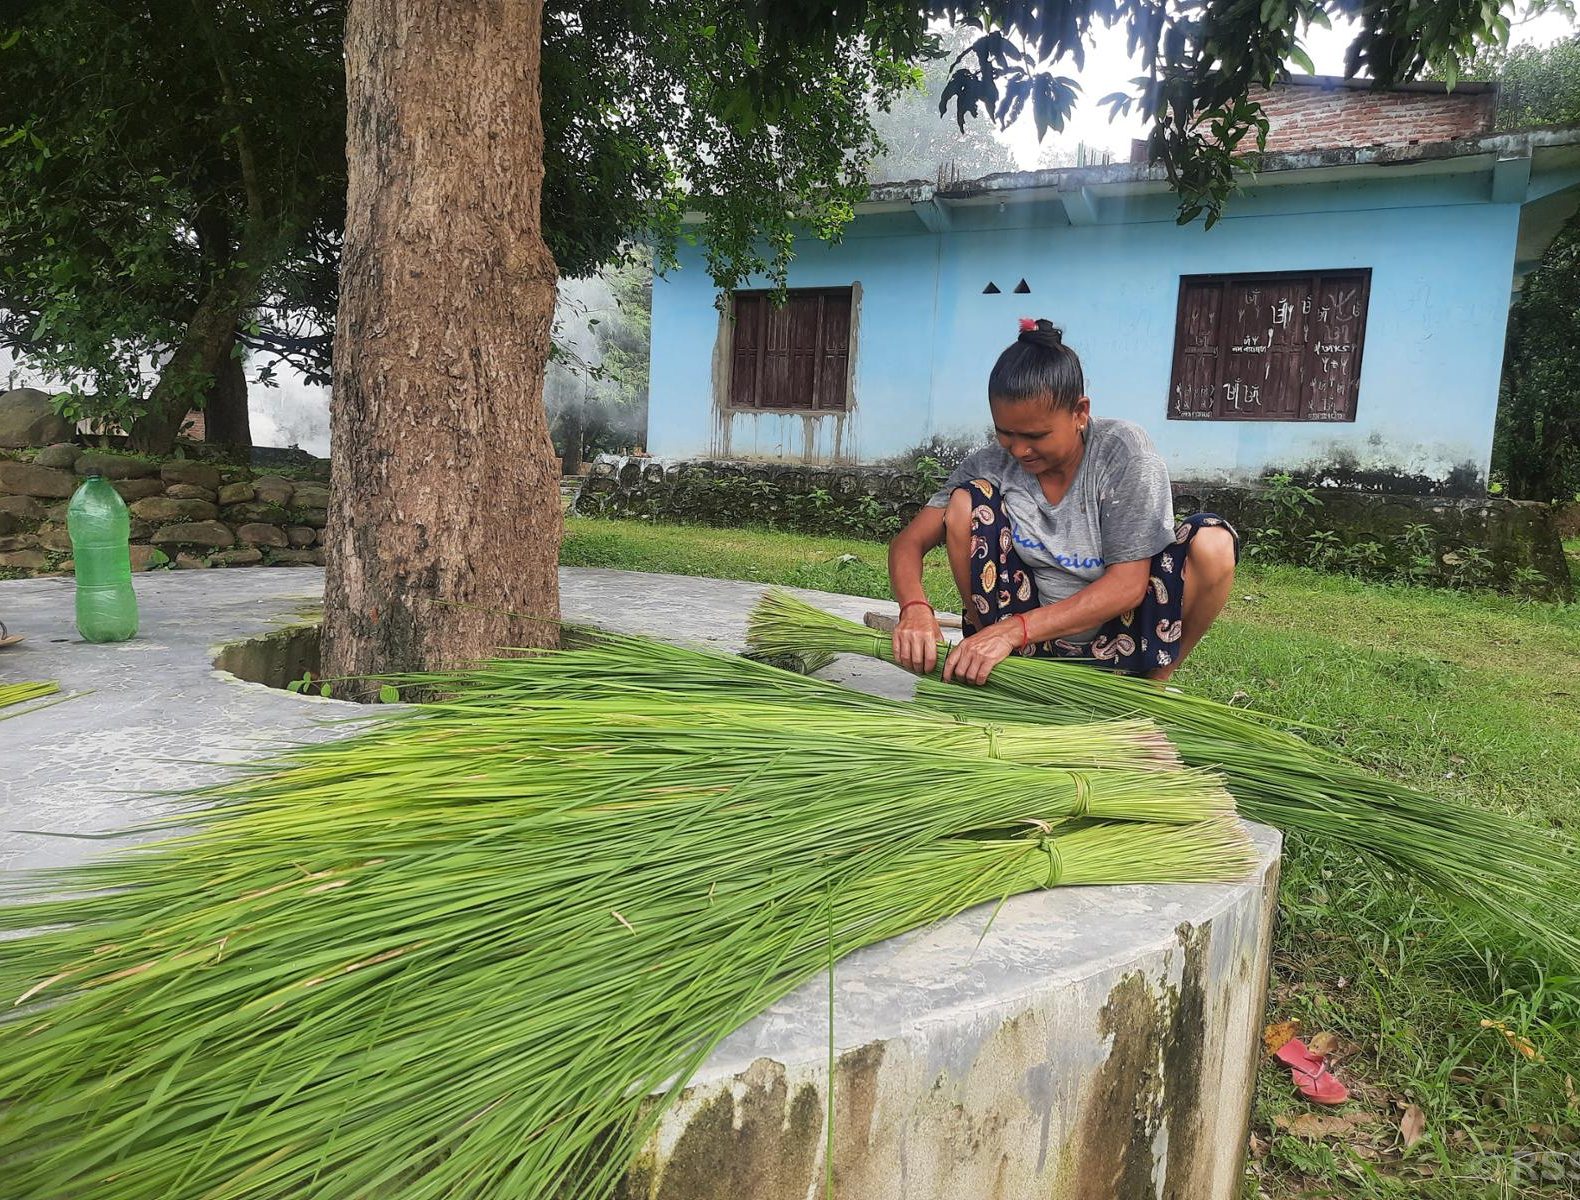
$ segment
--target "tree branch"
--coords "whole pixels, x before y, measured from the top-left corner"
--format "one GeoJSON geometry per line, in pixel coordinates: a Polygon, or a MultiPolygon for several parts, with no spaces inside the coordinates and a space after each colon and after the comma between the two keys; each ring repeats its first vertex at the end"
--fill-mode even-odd
{"type": "Polygon", "coordinates": [[[243,246],[254,246],[261,239],[266,223],[262,185],[255,155],[231,75],[227,67],[209,14],[201,0],[192,0],[192,7],[209,47],[220,84],[222,97],[228,114],[234,124],[235,138],[248,211],[249,237],[244,239],[243,246]]]}

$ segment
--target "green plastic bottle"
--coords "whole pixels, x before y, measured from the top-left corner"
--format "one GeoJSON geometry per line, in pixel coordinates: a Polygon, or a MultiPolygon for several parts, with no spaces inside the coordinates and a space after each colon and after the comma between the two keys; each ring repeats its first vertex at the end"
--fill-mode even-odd
{"type": "Polygon", "coordinates": [[[137,602],[131,579],[129,551],[129,514],[124,501],[105,478],[90,474],[71,497],[66,521],[74,553],[76,585],[76,628],[87,642],[103,643],[129,640],[138,630],[137,602]]]}

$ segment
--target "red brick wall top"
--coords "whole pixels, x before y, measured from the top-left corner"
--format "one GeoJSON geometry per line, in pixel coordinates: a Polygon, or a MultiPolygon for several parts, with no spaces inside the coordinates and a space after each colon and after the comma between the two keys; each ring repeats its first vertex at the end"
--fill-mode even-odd
{"type": "Polygon", "coordinates": [[[1471,84],[1449,93],[1422,85],[1406,89],[1378,91],[1334,81],[1320,83],[1305,81],[1252,91],[1270,122],[1266,150],[1283,152],[1377,145],[1424,144],[1483,136],[1492,130],[1497,96],[1494,88],[1471,84]]]}

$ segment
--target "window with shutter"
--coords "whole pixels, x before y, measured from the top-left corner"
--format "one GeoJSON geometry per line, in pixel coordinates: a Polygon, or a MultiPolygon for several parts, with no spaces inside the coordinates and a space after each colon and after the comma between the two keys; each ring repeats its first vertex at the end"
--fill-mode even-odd
{"type": "Polygon", "coordinates": [[[738,291],[732,294],[732,331],[730,361],[729,406],[735,409],[794,412],[847,411],[849,404],[848,376],[852,306],[852,288],[790,289],[783,307],[774,307],[768,292],[738,291]]]}
{"type": "Polygon", "coordinates": [[[1178,420],[1354,421],[1371,270],[1353,270],[1182,277],[1167,416],[1178,420]]]}

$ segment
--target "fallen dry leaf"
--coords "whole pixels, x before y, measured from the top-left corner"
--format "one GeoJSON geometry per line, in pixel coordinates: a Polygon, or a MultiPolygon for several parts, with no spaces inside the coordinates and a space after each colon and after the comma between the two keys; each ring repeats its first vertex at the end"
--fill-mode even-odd
{"type": "Polygon", "coordinates": [[[1316,1034],[1308,1040],[1307,1045],[1312,1054],[1324,1057],[1333,1053],[1340,1047],[1340,1038],[1335,1033],[1324,1031],[1316,1034]]]}
{"type": "Polygon", "coordinates": [[[1350,1132],[1358,1123],[1357,1118],[1318,1113],[1305,1112],[1293,1115],[1282,1114],[1274,1118],[1274,1124],[1294,1136],[1314,1140],[1324,1138],[1341,1136],[1350,1132]]]}
{"type": "Polygon", "coordinates": [[[1555,1125],[1537,1122],[1530,1122],[1525,1127],[1528,1132],[1549,1143],[1569,1145],[1575,1142],[1575,1130],[1568,1125],[1555,1125]]]}
{"type": "Polygon", "coordinates": [[[1426,1119],[1424,1111],[1418,1104],[1411,1103],[1406,1108],[1401,1118],[1400,1129],[1405,1149],[1408,1150],[1422,1140],[1425,1135],[1426,1119]]]}
{"type": "Polygon", "coordinates": [[[1580,1094],[1577,1090],[1573,1076],[1565,1074],[1564,1087],[1567,1100],[1567,1105],[1571,1110],[1580,1111],[1580,1094]]]}
{"type": "Polygon", "coordinates": [[[1267,1025],[1264,1029],[1263,1038],[1265,1049],[1269,1055],[1275,1054],[1282,1046],[1297,1036],[1300,1023],[1298,1020],[1290,1020],[1267,1025]]]}
{"type": "Polygon", "coordinates": [[[1538,1063],[1545,1063],[1545,1058],[1529,1040],[1511,1030],[1502,1022],[1484,1018],[1480,1022],[1481,1028],[1490,1028],[1498,1030],[1515,1050],[1529,1060],[1538,1063]]]}
{"type": "Polygon", "coordinates": [[[1339,1036],[1336,1048],[1329,1057],[1336,1062],[1341,1062],[1360,1054],[1363,1048],[1360,1044],[1339,1036]]]}
{"type": "Polygon", "coordinates": [[[1253,1132],[1249,1140],[1249,1151],[1252,1159],[1259,1160],[1267,1155],[1270,1145],[1253,1132]]]}

